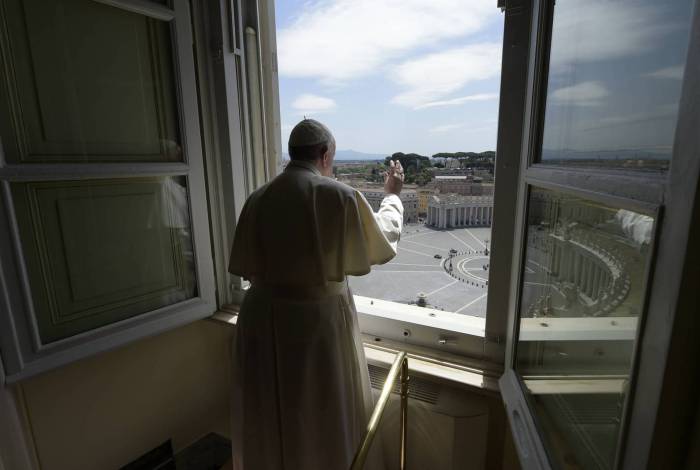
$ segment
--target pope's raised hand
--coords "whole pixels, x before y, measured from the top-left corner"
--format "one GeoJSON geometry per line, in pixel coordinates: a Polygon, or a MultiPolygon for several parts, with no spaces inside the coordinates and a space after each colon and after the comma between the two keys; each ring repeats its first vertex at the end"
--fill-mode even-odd
{"type": "Polygon", "coordinates": [[[390,159],[388,171],[384,175],[384,189],[386,193],[399,195],[402,189],[404,177],[404,171],[400,162],[391,160],[390,159]]]}

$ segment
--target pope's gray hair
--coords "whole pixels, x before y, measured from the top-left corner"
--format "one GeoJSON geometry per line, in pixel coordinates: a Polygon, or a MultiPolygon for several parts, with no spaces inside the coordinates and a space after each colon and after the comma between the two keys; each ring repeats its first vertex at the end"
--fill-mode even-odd
{"type": "Polygon", "coordinates": [[[331,147],[335,145],[335,140],[331,136],[327,141],[318,144],[303,146],[288,146],[288,153],[291,160],[314,161],[322,157],[324,153],[328,151],[331,147]]]}

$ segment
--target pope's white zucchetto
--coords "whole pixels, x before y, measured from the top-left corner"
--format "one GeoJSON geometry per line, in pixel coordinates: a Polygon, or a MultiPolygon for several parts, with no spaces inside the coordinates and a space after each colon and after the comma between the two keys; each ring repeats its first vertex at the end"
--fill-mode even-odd
{"type": "Polygon", "coordinates": [[[297,124],[291,131],[289,139],[289,146],[294,147],[311,146],[321,144],[330,143],[333,139],[333,135],[327,127],[318,121],[311,119],[304,119],[297,124]]]}

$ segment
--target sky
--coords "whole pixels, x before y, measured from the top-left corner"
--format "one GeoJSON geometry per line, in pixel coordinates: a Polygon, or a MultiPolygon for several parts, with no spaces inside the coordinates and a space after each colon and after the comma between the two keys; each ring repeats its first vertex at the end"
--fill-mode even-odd
{"type": "Polygon", "coordinates": [[[305,116],[317,119],[329,126],[334,134],[339,149],[381,154],[399,152],[431,155],[440,152],[495,150],[500,81],[503,17],[494,0],[276,0],[276,11],[282,141],[285,149],[291,128],[305,116]]]}
{"type": "Polygon", "coordinates": [[[692,14],[692,0],[659,1],[655,0],[592,0],[582,1],[562,0],[555,5],[543,146],[544,155],[554,158],[574,158],[583,156],[622,157],[633,151],[639,157],[670,158],[678,110],[692,14]]]}

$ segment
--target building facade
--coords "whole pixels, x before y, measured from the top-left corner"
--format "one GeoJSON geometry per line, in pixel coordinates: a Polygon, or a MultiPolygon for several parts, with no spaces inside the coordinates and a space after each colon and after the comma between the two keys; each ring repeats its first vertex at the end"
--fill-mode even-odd
{"type": "Polygon", "coordinates": [[[491,226],[493,218],[493,196],[463,196],[455,194],[442,194],[432,196],[428,203],[427,219],[426,224],[437,228],[447,228],[477,226],[491,226]]]}
{"type": "Polygon", "coordinates": [[[467,196],[479,196],[483,195],[488,196],[493,196],[493,184],[483,183],[480,178],[475,178],[470,175],[440,175],[435,177],[430,185],[440,192],[445,194],[452,193],[467,196]]]}
{"type": "Polygon", "coordinates": [[[435,194],[435,189],[431,187],[421,187],[416,189],[416,192],[418,200],[418,216],[423,217],[427,216],[428,207],[428,203],[431,196],[435,194]]]}

